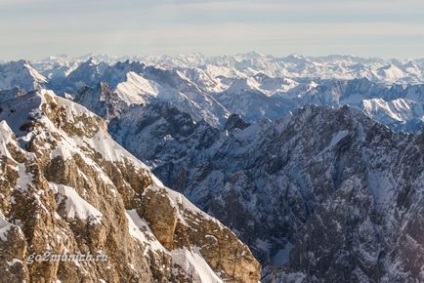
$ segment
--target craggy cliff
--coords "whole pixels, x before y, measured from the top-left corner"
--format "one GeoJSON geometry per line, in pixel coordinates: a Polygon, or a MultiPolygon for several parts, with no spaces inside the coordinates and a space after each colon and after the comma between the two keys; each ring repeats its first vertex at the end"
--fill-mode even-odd
{"type": "Polygon", "coordinates": [[[248,248],[227,228],[195,207],[183,196],[163,186],[147,167],[112,140],[106,130],[105,122],[85,108],[55,95],[52,91],[39,90],[0,101],[0,282],[225,282],[259,282],[261,268],[248,248]],[[59,260],[52,255],[74,254],[91,255],[97,260],[59,260]],[[50,252],[50,260],[43,261],[38,255],[45,255],[50,252]]]}

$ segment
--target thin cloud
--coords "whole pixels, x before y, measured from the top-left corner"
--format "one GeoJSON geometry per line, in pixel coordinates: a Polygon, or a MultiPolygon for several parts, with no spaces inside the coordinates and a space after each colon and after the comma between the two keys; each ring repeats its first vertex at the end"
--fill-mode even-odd
{"type": "Polygon", "coordinates": [[[165,0],[161,1],[145,0],[102,0],[2,0],[0,4],[0,37],[9,39],[2,44],[2,56],[15,57],[33,57],[43,53],[43,57],[56,53],[77,52],[126,52],[130,50],[133,54],[162,52],[172,54],[178,53],[201,52],[208,54],[235,53],[254,49],[261,52],[282,54],[299,53],[306,51],[306,55],[338,53],[369,53],[369,55],[406,56],[415,56],[420,45],[424,46],[422,7],[424,3],[414,0],[395,1],[391,0],[349,0],[345,1],[327,0],[318,1],[306,0],[291,1],[285,0],[231,0],[227,1],[193,0],[165,0]],[[44,46],[39,50],[28,46],[44,46]],[[393,48],[381,48],[382,44],[393,48]]]}

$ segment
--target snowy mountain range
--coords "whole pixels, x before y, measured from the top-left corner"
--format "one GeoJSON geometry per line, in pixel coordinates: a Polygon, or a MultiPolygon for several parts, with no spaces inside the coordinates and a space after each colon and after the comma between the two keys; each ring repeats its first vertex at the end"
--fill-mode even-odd
{"type": "MultiPolygon", "coordinates": [[[[171,102],[180,110],[188,113],[197,121],[203,120],[216,127],[222,127],[229,115],[234,112],[250,122],[266,119],[274,120],[304,105],[313,104],[339,107],[346,105],[363,110],[367,115],[397,131],[416,132],[420,131],[424,113],[422,99],[424,60],[398,60],[366,59],[349,56],[332,56],[311,58],[294,55],[282,58],[267,56],[252,52],[235,56],[207,57],[197,54],[189,56],[169,57],[144,57],[123,61],[105,56],[76,58],[54,57],[34,63],[32,68],[39,70],[38,80],[46,81],[47,88],[53,89],[59,94],[74,98],[83,92],[98,96],[105,86],[116,95],[118,100],[127,104],[145,104],[155,101],[164,101],[171,102]]],[[[24,78],[21,83],[8,83],[3,89],[13,85],[26,89],[32,85],[24,78]]],[[[9,65],[18,64],[24,65],[24,62],[12,62],[3,66],[2,76],[10,76],[9,65]]],[[[11,72],[17,76],[21,72],[11,72]]],[[[22,74],[26,70],[22,67],[22,74]]]]}
{"type": "Polygon", "coordinates": [[[68,73],[77,67],[77,65],[91,59],[96,63],[105,63],[110,65],[127,60],[131,61],[142,62],[147,65],[154,66],[165,69],[189,69],[200,68],[213,76],[238,77],[245,75],[251,76],[261,72],[272,77],[303,78],[339,79],[346,80],[365,77],[372,81],[380,81],[390,83],[418,83],[423,81],[423,74],[424,58],[399,60],[395,59],[385,60],[377,58],[363,58],[351,56],[334,55],[322,57],[308,57],[297,55],[292,55],[285,57],[278,57],[260,54],[256,52],[247,53],[231,56],[208,57],[201,54],[174,56],[152,56],[112,57],[105,55],[89,55],[73,58],[66,56],[56,56],[33,62],[38,71],[50,78],[58,75],[54,70],[66,69],[68,73]]]}
{"type": "MultiPolygon", "coordinates": [[[[168,187],[181,193],[206,213],[218,219],[246,243],[263,266],[262,282],[423,282],[422,208],[424,186],[422,138],[421,131],[424,113],[423,85],[424,61],[367,59],[345,56],[332,56],[317,58],[294,56],[279,58],[253,53],[209,58],[198,54],[174,57],[112,58],[106,57],[80,58],[54,57],[34,63],[23,61],[0,64],[0,115],[10,101],[21,101],[25,97],[47,93],[73,110],[83,105],[88,116],[95,116],[116,142],[145,164],[168,187]]],[[[108,137],[106,153],[101,143],[72,136],[64,139],[83,150],[87,145],[102,155],[112,154],[118,145],[108,137]]],[[[16,115],[6,121],[11,129],[19,129],[24,123],[16,115]]],[[[259,269],[249,257],[246,263],[254,278],[259,269]]],[[[68,118],[61,118],[56,127],[66,127],[68,118]]],[[[83,122],[72,129],[78,132],[89,125],[83,122]]],[[[25,110],[21,112],[37,118],[40,114],[25,110]]],[[[214,274],[222,274],[204,258],[214,274]]],[[[164,245],[154,228],[150,227],[155,237],[164,245]]],[[[198,277],[192,282],[211,282],[198,277]]],[[[170,195],[177,194],[165,188],[170,195]]],[[[64,117],[72,117],[72,111],[64,117]]],[[[168,254],[173,252],[165,246],[168,254]]],[[[140,217],[150,217],[139,213],[140,217]]]]}

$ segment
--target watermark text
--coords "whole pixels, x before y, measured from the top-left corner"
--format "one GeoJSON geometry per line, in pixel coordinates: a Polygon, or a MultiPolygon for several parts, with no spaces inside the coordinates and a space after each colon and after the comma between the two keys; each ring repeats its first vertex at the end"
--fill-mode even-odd
{"type": "Polygon", "coordinates": [[[94,255],[89,253],[87,254],[75,253],[77,254],[55,254],[50,252],[46,252],[42,254],[36,254],[34,253],[30,255],[26,259],[28,263],[39,262],[56,262],[60,261],[65,262],[67,261],[72,262],[103,262],[107,261],[107,255],[101,253],[94,255]]]}

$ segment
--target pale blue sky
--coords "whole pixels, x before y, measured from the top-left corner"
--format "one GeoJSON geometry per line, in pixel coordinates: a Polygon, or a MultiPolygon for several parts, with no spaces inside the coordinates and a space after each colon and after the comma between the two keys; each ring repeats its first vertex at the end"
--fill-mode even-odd
{"type": "Polygon", "coordinates": [[[0,0],[0,59],[6,60],[22,58],[35,59],[59,54],[80,55],[87,53],[104,53],[112,55],[170,55],[200,52],[209,55],[219,55],[240,53],[254,50],[263,53],[282,56],[294,53],[313,56],[335,54],[347,54],[369,57],[373,56],[382,57],[413,58],[424,57],[424,1],[420,0],[269,0],[229,0],[225,1],[195,0],[118,0],[0,0]]]}

